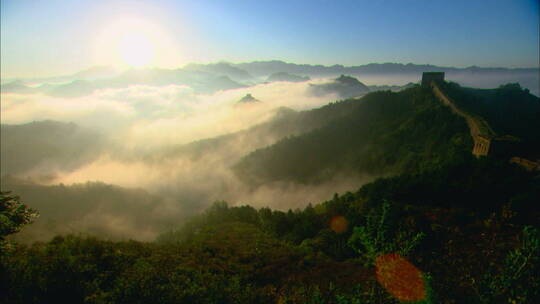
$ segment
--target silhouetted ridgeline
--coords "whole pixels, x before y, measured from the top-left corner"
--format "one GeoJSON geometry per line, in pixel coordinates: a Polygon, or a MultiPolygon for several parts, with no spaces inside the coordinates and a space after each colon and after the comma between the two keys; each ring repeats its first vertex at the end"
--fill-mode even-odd
{"type": "Polygon", "coordinates": [[[258,61],[246,63],[234,64],[225,62],[205,64],[189,64],[182,68],[174,69],[133,69],[121,73],[106,67],[97,67],[71,75],[42,79],[16,79],[4,81],[0,88],[3,93],[18,93],[22,94],[39,93],[45,93],[53,96],[72,97],[87,95],[98,89],[125,87],[129,85],[148,85],[159,86],[172,84],[189,86],[197,92],[204,93],[210,93],[222,90],[239,88],[259,82],[263,78],[269,81],[303,81],[307,78],[336,77],[340,75],[350,75],[364,79],[392,80],[393,84],[414,82],[423,71],[440,71],[445,72],[448,79],[470,86],[488,88],[512,81],[518,81],[525,87],[529,88],[533,94],[540,95],[540,72],[538,68],[519,68],[515,69],[501,68],[485,68],[473,66],[465,68],[443,67],[428,65],[389,63],[375,63],[357,66],[348,66],[336,65],[328,66],[287,63],[280,61],[258,61]],[[35,82],[43,84],[37,87],[28,85],[35,82]]]}

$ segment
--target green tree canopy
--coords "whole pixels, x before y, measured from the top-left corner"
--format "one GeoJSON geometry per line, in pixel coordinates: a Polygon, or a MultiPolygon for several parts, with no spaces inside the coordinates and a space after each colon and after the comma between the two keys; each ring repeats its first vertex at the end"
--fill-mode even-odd
{"type": "Polygon", "coordinates": [[[3,250],[5,243],[5,237],[21,230],[23,226],[32,222],[38,215],[37,211],[34,210],[23,204],[18,196],[13,195],[9,192],[0,192],[0,250],[3,250]]]}

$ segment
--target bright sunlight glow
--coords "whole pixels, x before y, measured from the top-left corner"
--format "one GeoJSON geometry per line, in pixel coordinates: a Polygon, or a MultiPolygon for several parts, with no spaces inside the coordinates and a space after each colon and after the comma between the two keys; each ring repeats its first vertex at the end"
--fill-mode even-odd
{"type": "Polygon", "coordinates": [[[141,33],[128,33],[119,39],[118,44],[118,51],[120,56],[125,63],[131,66],[137,67],[141,67],[149,64],[152,60],[154,56],[154,47],[150,38],[141,33]]]}
{"type": "Polygon", "coordinates": [[[96,38],[95,46],[96,62],[105,63],[117,66],[127,66],[139,68],[152,65],[155,66],[158,62],[158,58],[163,57],[168,51],[174,49],[170,42],[167,34],[159,27],[156,24],[142,18],[130,17],[119,18],[108,24],[104,24],[102,30],[96,38]]]}

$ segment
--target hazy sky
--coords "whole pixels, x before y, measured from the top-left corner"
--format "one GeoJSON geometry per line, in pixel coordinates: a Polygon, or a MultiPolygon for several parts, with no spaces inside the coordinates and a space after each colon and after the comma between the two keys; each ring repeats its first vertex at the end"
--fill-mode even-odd
{"type": "Polygon", "coordinates": [[[208,62],[224,60],[235,62],[276,59],[297,63],[358,65],[373,62],[428,63],[437,65],[470,66],[539,67],[539,0],[440,0],[415,1],[400,0],[338,1],[308,0],[268,1],[262,0],[240,1],[165,1],[66,0],[60,1],[1,0],[1,77],[30,77],[67,74],[96,65],[127,65],[177,67],[190,62],[208,62]]]}

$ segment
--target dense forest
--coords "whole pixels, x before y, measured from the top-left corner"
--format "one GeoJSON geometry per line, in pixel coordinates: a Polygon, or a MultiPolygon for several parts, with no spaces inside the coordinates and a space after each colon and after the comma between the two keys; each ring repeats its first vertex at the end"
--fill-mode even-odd
{"type": "MultiPolygon", "coordinates": [[[[60,235],[47,242],[37,242],[30,245],[14,244],[9,238],[32,220],[36,211],[26,208],[16,193],[3,193],[1,210],[0,303],[315,303],[536,303],[540,298],[540,172],[527,170],[501,157],[491,156],[476,158],[471,155],[472,143],[465,121],[436,99],[428,88],[415,86],[398,92],[372,92],[360,99],[349,99],[301,114],[286,112],[282,119],[295,116],[313,122],[304,133],[290,135],[274,144],[248,154],[235,165],[236,173],[253,187],[280,180],[316,184],[338,173],[367,174],[381,177],[350,192],[335,195],[332,199],[299,209],[283,211],[219,201],[202,213],[178,224],[178,228],[165,230],[152,242],[106,240],[87,235],[60,235]]],[[[534,142],[537,138],[532,126],[539,100],[520,88],[512,85],[484,92],[499,97],[495,103],[500,110],[491,110],[480,91],[448,84],[449,95],[462,101],[467,111],[483,117],[499,132],[534,142]],[[502,116],[510,95],[514,105],[512,115],[502,116]],[[531,122],[519,125],[517,115],[531,122]]],[[[212,140],[198,143],[189,149],[206,149],[220,142],[212,140]]],[[[151,198],[133,191],[134,201],[143,203],[151,198]]],[[[103,185],[88,188],[106,190],[103,185]]],[[[147,221],[141,213],[140,223],[147,221]]]]}

